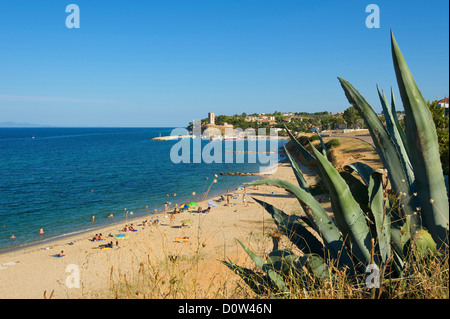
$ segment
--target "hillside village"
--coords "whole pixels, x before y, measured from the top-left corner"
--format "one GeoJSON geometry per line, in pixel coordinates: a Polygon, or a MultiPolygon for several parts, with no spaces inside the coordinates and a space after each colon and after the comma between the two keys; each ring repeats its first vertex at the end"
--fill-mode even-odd
{"type": "MultiPolygon", "coordinates": [[[[201,119],[202,131],[211,127],[219,129],[222,133],[227,128],[239,128],[243,130],[250,128],[257,130],[261,128],[267,128],[266,135],[269,129],[278,129],[278,135],[286,135],[285,127],[294,132],[299,133],[311,133],[331,131],[341,131],[346,132],[350,130],[361,129],[366,129],[365,124],[361,117],[352,105],[342,112],[338,112],[334,114],[327,111],[317,112],[312,113],[306,112],[282,112],[276,111],[272,113],[260,113],[246,114],[246,113],[231,115],[215,115],[215,113],[209,113],[207,118],[201,119]]],[[[444,117],[448,120],[449,112],[449,99],[445,98],[440,100],[428,101],[427,104],[434,115],[444,117]]],[[[404,122],[405,112],[397,110],[397,117],[401,125],[404,126],[404,122]]],[[[384,114],[378,114],[381,121],[385,123],[384,114]]],[[[192,131],[193,126],[192,122],[188,125],[187,129],[192,131]]],[[[448,126],[445,127],[448,133],[448,126]]]]}
{"type": "MultiPolygon", "coordinates": [[[[279,134],[283,134],[285,127],[296,132],[302,132],[306,133],[336,130],[359,129],[365,128],[364,122],[353,107],[349,107],[345,112],[340,112],[333,114],[326,111],[313,113],[303,112],[280,112],[276,111],[272,113],[257,113],[249,114],[243,113],[239,115],[237,114],[231,116],[225,115],[219,115],[215,116],[214,113],[209,113],[209,117],[201,120],[203,130],[212,126],[219,128],[231,127],[244,129],[251,128],[257,129],[262,128],[270,129],[272,128],[279,129],[279,134]]],[[[402,120],[404,116],[403,112],[398,112],[399,120],[402,120]]],[[[188,129],[192,130],[192,123],[189,123],[188,129]]]]}

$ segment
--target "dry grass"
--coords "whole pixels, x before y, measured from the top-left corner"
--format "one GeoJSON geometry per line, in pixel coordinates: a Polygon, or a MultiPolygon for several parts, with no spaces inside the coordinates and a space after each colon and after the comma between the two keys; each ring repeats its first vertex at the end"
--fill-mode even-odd
{"type": "MultiPolygon", "coordinates": [[[[188,299],[194,298],[209,299],[247,299],[272,297],[270,290],[265,296],[257,296],[242,279],[216,260],[210,260],[203,252],[201,230],[199,225],[197,247],[193,254],[176,256],[164,253],[158,257],[150,251],[146,254],[147,258],[138,262],[139,266],[133,274],[128,276],[115,269],[111,269],[109,298],[188,299]]],[[[448,249],[443,256],[433,256],[420,260],[413,254],[406,263],[405,272],[401,278],[392,278],[387,267],[381,269],[380,289],[368,289],[365,282],[365,276],[350,278],[346,272],[336,268],[334,264],[329,263],[330,278],[322,281],[301,282],[298,278],[284,278],[290,289],[289,294],[282,297],[297,299],[358,299],[377,298],[400,299],[449,299],[448,249]]],[[[338,169],[357,160],[376,168],[382,166],[378,156],[373,148],[362,140],[347,138],[330,137],[325,139],[339,138],[342,146],[332,149],[330,155],[338,169]]],[[[291,249],[295,251],[293,244],[273,228],[273,222],[265,225],[255,222],[249,236],[253,244],[250,248],[265,259],[274,246],[279,249],[291,249]]],[[[238,265],[260,272],[251,260],[240,247],[236,247],[236,252],[233,259],[238,265]]],[[[160,250],[167,251],[163,244],[160,250]]]]}

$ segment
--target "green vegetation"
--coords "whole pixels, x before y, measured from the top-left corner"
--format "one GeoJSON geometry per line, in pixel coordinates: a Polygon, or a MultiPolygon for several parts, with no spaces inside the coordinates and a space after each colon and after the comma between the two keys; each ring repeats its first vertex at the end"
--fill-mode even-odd
{"type": "Polygon", "coordinates": [[[341,144],[339,140],[337,139],[332,139],[325,144],[327,149],[331,149],[333,147],[339,147],[341,144]]]}
{"type": "Polygon", "coordinates": [[[438,101],[436,100],[430,103],[428,100],[427,105],[430,110],[432,114],[433,121],[436,127],[436,131],[438,139],[440,157],[444,174],[448,176],[449,170],[449,117],[445,115],[444,108],[438,108],[437,105],[438,101]]]}
{"type": "MultiPolygon", "coordinates": [[[[317,112],[313,113],[303,112],[288,113],[288,115],[276,111],[272,113],[260,114],[255,113],[250,115],[243,113],[240,115],[236,114],[231,116],[223,115],[216,116],[215,121],[216,125],[222,125],[225,123],[231,124],[236,128],[240,128],[244,130],[248,128],[253,128],[256,130],[259,128],[264,128],[268,129],[273,128],[287,128],[292,131],[310,133],[312,128],[317,128],[320,130],[332,130],[337,129],[337,125],[344,123],[344,121],[341,114],[331,114],[327,111],[323,112],[317,112]]],[[[208,118],[201,119],[202,124],[208,124],[208,118]]],[[[192,131],[192,123],[189,123],[187,129],[192,131]]]]}
{"type": "Polygon", "coordinates": [[[240,241],[241,245],[257,266],[256,270],[240,267],[230,260],[222,262],[242,277],[251,289],[260,296],[272,296],[293,297],[323,289],[329,289],[332,296],[336,287],[346,287],[349,296],[394,298],[399,296],[399,287],[401,297],[430,298],[428,290],[417,290],[417,278],[431,278],[429,269],[439,269],[443,274],[438,281],[430,290],[436,291],[435,298],[448,298],[448,261],[449,201],[440,159],[438,139],[431,112],[421,94],[394,38],[391,33],[392,56],[398,84],[405,111],[405,130],[395,118],[395,98],[391,96],[391,107],[382,92],[378,91],[384,114],[385,125],[360,93],[346,80],[339,78],[346,97],[367,125],[385,170],[373,170],[370,166],[357,162],[346,166],[346,171],[338,172],[323,153],[312,147],[310,152],[288,132],[294,144],[305,160],[319,175],[328,190],[334,219],[330,217],[317,200],[313,197],[302,173],[292,156],[287,153],[299,186],[286,181],[269,179],[254,182],[249,185],[273,185],[284,189],[295,195],[304,212],[304,216],[288,214],[269,204],[255,199],[271,214],[280,230],[301,252],[300,256],[288,249],[272,251],[265,261],[240,241]],[[373,282],[367,275],[374,269],[380,271],[373,282]]]}

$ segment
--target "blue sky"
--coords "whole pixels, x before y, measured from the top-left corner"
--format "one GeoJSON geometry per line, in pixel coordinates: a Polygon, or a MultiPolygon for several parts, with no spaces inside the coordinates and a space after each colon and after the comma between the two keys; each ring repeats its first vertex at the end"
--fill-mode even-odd
{"type": "Polygon", "coordinates": [[[11,121],[60,126],[184,126],[192,120],[207,117],[208,112],[231,115],[235,114],[273,111],[340,112],[349,106],[336,76],[344,77],[361,92],[377,111],[382,111],[376,92],[376,85],[388,92],[392,85],[400,103],[390,51],[390,28],[394,32],[396,39],[425,98],[431,100],[449,95],[449,1],[399,1],[324,0],[316,1],[284,0],[162,0],[158,1],[70,0],[0,0],[0,122],[11,121]],[[65,24],[67,4],[76,3],[80,9],[80,29],[68,29],[65,24]],[[380,29],[366,28],[366,6],[373,3],[380,7],[380,29]]]}

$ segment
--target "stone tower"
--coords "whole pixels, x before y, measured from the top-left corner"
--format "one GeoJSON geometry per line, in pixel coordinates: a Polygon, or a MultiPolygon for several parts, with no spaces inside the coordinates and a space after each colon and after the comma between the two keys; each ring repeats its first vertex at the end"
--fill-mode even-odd
{"type": "Polygon", "coordinates": [[[215,125],[215,114],[210,112],[209,114],[208,112],[208,116],[209,124],[211,125],[215,125]]]}

